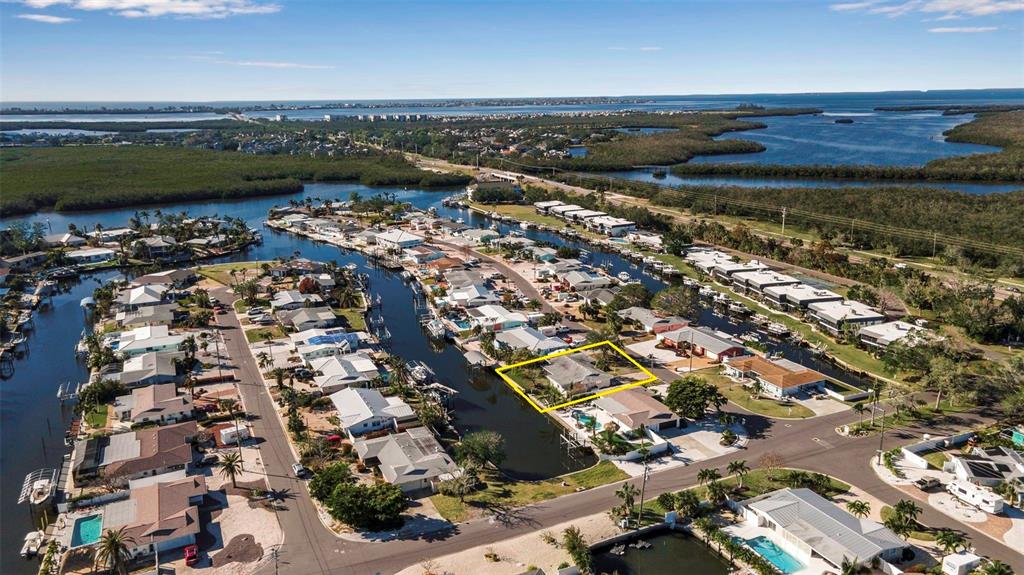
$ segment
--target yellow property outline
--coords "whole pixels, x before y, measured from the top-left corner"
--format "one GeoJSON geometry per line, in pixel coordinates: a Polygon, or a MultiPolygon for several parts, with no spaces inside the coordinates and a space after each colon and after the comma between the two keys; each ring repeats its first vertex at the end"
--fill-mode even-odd
{"type": "Polygon", "coordinates": [[[634,360],[631,356],[609,340],[560,351],[537,358],[496,368],[495,371],[513,390],[521,396],[533,407],[541,413],[546,413],[550,411],[576,404],[656,381],[659,378],[634,360]],[[609,346],[635,366],[648,377],[644,380],[628,383],[587,396],[545,408],[539,405],[523,390],[521,386],[503,372],[526,365],[595,348],[604,345],[609,346]]]}

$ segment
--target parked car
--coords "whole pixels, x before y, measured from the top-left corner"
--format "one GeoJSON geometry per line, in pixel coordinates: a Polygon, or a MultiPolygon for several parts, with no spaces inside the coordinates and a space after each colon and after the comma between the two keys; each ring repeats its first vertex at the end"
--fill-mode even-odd
{"type": "Polygon", "coordinates": [[[313,377],[313,373],[309,369],[303,368],[298,368],[294,370],[295,377],[300,380],[311,380],[313,377]]]}
{"type": "Polygon", "coordinates": [[[916,486],[923,491],[927,491],[933,489],[939,488],[942,485],[938,478],[932,477],[922,477],[914,482],[915,486],[916,486]]]}
{"type": "Polygon", "coordinates": [[[308,474],[308,470],[300,463],[294,463],[291,467],[294,475],[298,478],[304,478],[308,474]]]}
{"type": "Polygon", "coordinates": [[[265,314],[265,310],[261,307],[252,307],[247,310],[246,314],[250,317],[260,316],[265,314]]]}
{"type": "Polygon", "coordinates": [[[196,564],[199,558],[198,555],[198,547],[195,543],[184,547],[184,554],[185,564],[190,566],[196,564]]]}
{"type": "Polygon", "coordinates": [[[211,466],[217,464],[219,461],[219,456],[214,453],[208,453],[203,456],[198,463],[198,466],[203,467],[211,466]]]}

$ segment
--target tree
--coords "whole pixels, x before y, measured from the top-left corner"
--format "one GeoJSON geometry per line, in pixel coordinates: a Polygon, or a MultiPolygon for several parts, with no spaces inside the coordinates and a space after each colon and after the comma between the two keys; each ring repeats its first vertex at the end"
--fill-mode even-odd
{"type": "Polygon", "coordinates": [[[1013,569],[1008,565],[998,560],[993,560],[987,562],[980,567],[975,573],[982,575],[1014,575],[1013,569]]]}
{"type": "Polygon", "coordinates": [[[716,480],[711,480],[707,486],[707,491],[708,501],[715,506],[721,506],[728,498],[727,491],[724,485],[720,482],[716,480]]]}
{"type": "Polygon", "coordinates": [[[917,505],[914,501],[908,500],[900,500],[893,507],[895,513],[901,516],[911,523],[916,523],[917,519],[922,511],[921,507],[917,505]]]}
{"type": "Polygon", "coordinates": [[[390,483],[381,482],[369,486],[355,483],[342,483],[337,485],[325,503],[328,510],[332,517],[355,528],[374,531],[399,527],[403,522],[401,515],[408,508],[408,502],[400,487],[390,483]]]}
{"type": "Polygon", "coordinates": [[[858,518],[866,518],[870,513],[870,505],[868,502],[860,500],[851,500],[846,503],[846,507],[848,512],[858,518]]]}
{"type": "Polygon", "coordinates": [[[929,362],[929,369],[923,380],[926,387],[936,393],[935,409],[939,409],[944,393],[953,393],[965,378],[962,365],[944,356],[936,356],[929,362]]]}
{"type": "Polygon", "coordinates": [[[721,479],[721,474],[717,469],[711,468],[705,468],[698,471],[697,478],[700,485],[703,485],[721,479]]]}
{"type": "Polygon", "coordinates": [[[768,452],[761,457],[758,461],[759,467],[766,469],[769,478],[774,480],[777,470],[783,466],[785,461],[781,455],[775,452],[768,452]]]}
{"type": "Polygon", "coordinates": [[[456,447],[456,456],[461,461],[471,461],[483,466],[489,463],[498,466],[503,462],[506,456],[503,436],[493,431],[481,431],[467,434],[456,447]]]}
{"type": "Polygon", "coordinates": [[[675,510],[685,516],[692,517],[697,514],[700,508],[700,501],[698,496],[691,490],[686,490],[675,493],[675,510]]]}
{"type": "Polygon", "coordinates": [[[130,548],[136,544],[135,540],[125,532],[127,527],[121,527],[116,530],[108,529],[102,535],[96,549],[96,564],[104,567],[121,575],[125,575],[127,571],[127,564],[131,557],[130,548]]]}
{"type": "Polygon", "coordinates": [[[686,317],[692,314],[698,301],[698,297],[697,292],[685,286],[674,286],[663,289],[656,294],[652,300],[651,304],[654,309],[670,315],[686,317]]]}
{"type": "Polygon", "coordinates": [[[563,531],[562,544],[575,565],[583,575],[590,575],[593,569],[592,562],[592,556],[590,550],[589,545],[576,526],[570,526],[563,531]]]}
{"type": "Polygon", "coordinates": [[[943,557],[950,554],[966,549],[969,543],[963,534],[949,529],[941,529],[936,534],[935,538],[936,544],[943,550],[943,557]]]}
{"type": "Polygon", "coordinates": [[[256,356],[258,361],[258,365],[261,370],[265,370],[273,366],[274,362],[271,356],[265,351],[260,351],[256,356]]]}
{"type": "Polygon", "coordinates": [[[699,376],[689,375],[670,384],[665,403],[676,413],[693,420],[698,420],[704,417],[706,411],[712,406],[719,409],[728,402],[715,385],[709,383],[699,376]]]}
{"type": "Polygon", "coordinates": [[[861,570],[861,565],[854,559],[850,559],[844,556],[840,568],[840,575],[857,575],[861,570]]]}
{"type": "Polygon", "coordinates": [[[622,500],[621,508],[623,512],[621,516],[628,517],[631,515],[633,507],[635,506],[636,499],[639,494],[639,489],[634,485],[630,483],[624,483],[619,489],[615,491],[615,495],[622,500]]]}
{"type": "Polygon", "coordinates": [[[350,483],[354,480],[349,467],[348,463],[339,461],[331,464],[325,467],[315,474],[313,478],[309,481],[309,491],[311,496],[321,501],[325,501],[331,494],[337,485],[344,483],[350,483]]]}
{"type": "Polygon", "coordinates": [[[750,471],[750,469],[745,460],[733,460],[728,463],[727,472],[731,475],[736,475],[738,479],[738,488],[741,492],[744,486],[743,484],[745,475],[750,471]]]}
{"type": "Polygon", "coordinates": [[[439,483],[439,491],[441,494],[453,497],[458,497],[460,502],[464,502],[466,495],[470,494],[476,490],[479,483],[479,469],[475,463],[469,463],[463,466],[462,473],[457,476],[439,483]]]}
{"type": "Polygon", "coordinates": [[[237,488],[236,478],[242,471],[242,460],[237,452],[232,451],[224,454],[220,458],[218,464],[220,468],[221,475],[230,479],[233,487],[237,488]]]}
{"type": "Polygon", "coordinates": [[[659,494],[656,499],[658,504],[662,509],[667,510],[671,510],[675,509],[675,504],[676,496],[671,492],[664,492],[659,494]]]}

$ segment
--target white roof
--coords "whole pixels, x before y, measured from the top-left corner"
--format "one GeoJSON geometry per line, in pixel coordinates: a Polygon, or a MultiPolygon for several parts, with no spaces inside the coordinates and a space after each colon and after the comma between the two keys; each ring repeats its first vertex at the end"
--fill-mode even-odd
{"type": "Polygon", "coordinates": [[[545,209],[561,205],[564,203],[558,200],[547,201],[535,202],[533,205],[538,208],[545,209]]]}
{"type": "Polygon", "coordinates": [[[841,300],[842,296],[831,291],[806,284],[802,284],[776,285],[765,288],[764,293],[780,299],[785,298],[785,301],[800,304],[810,301],[810,302],[826,300],[841,300]]]}
{"type": "Polygon", "coordinates": [[[556,338],[545,336],[534,328],[526,326],[500,332],[495,335],[495,340],[513,349],[526,349],[532,352],[541,353],[549,353],[570,347],[563,341],[556,338]]]}
{"type": "Polygon", "coordinates": [[[378,391],[374,389],[356,388],[347,388],[334,393],[329,396],[339,414],[340,423],[343,428],[350,428],[362,422],[375,418],[390,418],[401,419],[414,416],[414,411],[408,404],[396,397],[385,397],[378,391]]]}
{"type": "Polygon", "coordinates": [[[817,302],[809,305],[808,308],[820,317],[836,322],[845,321],[851,321],[867,319],[884,319],[883,315],[875,311],[865,304],[852,300],[817,302]]]}
{"type": "Polygon", "coordinates": [[[275,293],[274,297],[271,303],[271,307],[274,308],[298,303],[301,304],[307,301],[320,302],[324,300],[317,294],[303,294],[296,290],[284,290],[275,293]]]}
{"type": "Polygon", "coordinates": [[[729,275],[746,271],[754,271],[767,268],[767,266],[756,260],[752,260],[749,262],[743,262],[725,261],[713,266],[713,269],[729,275]]]}
{"type": "Polygon", "coordinates": [[[585,209],[580,206],[575,204],[561,204],[549,208],[549,211],[558,214],[563,214],[567,212],[575,211],[585,209]]]}
{"type": "Polygon", "coordinates": [[[636,225],[632,221],[621,218],[610,216],[601,216],[597,217],[594,217],[588,220],[589,225],[612,228],[616,227],[631,226],[636,225]]]}
{"type": "Polygon", "coordinates": [[[925,331],[923,328],[901,321],[893,321],[864,327],[860,329],[859,335],[872,337],[879,344],[885,346],[897,341],[910,337],[914,340],[925,331]]]}
{"type": "Polygon", "coordinates": [[[169,334],[169,328],[165,325],[156,325],[154,326],[144,326],[120,333],[119,339],[119,343],[117,351],[122,352],[141,348],[156,347],[164,347],[174,345],[178,345],[185,340],[185,336],[181,335],[173,335],[169,334]]]}
{"type": "Polygon", "coordinates": [[[799,280],[787,275],[782,274],[767,268],[749,271],[735,273],[732,277],[754,286],[793,284],[799,283],[799,280]]]}
{"type": "Polygon", "coordinates": [[[386,232],[376,234],[377,242],[382,241],[399,244],[411,242],[422,242],[425,238],[400,229],[394,229],[386,232]]]}
{"type": "Polygon", "coordinates": [[[483,305],[468,311],[469,314],[481,320],[485,320],[491,323],[510,321],[515,321],[526,322],[527,318],[524,314],[517,312],[512,312],[499,305],[483,305]]]}
{"type": "Polygon", "coordinates": [[[129,305],[143,305],[153,303],[158,303],[163,300],[163,295],[168,289],[167,285],[159,284],[152,284],[133,288],[127,293],[126,303],[129,305]]]}

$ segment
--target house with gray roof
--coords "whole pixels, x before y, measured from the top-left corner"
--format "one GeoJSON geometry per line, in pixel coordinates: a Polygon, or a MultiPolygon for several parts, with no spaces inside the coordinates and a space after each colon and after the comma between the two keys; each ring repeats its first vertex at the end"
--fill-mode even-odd
{"type": "Polygon", "coordinates": [[[323,306],[316,307],[307,307],[291,310],[286,310],[278,312],[277,317],[283,324],[291,326],[298,332],[300,332],[311,329],[324,329],[337,326],[340,322],[339,318],[329,307],[323,306]]]}
{"type": "Polygon", "coordinates": [[[397,485],[406,493],[429,494],[435,492],[439,482],[457,476],[461,470],[428,429],[424,427],[413,427],[401,433],[370,439],[357,439],[354,443],[354,448],[360,460],[367,466],[378,467],[383,478],[390,483],[397,485]]]}
{"type": "Polygon", "coordinates": [[[544,355],[569,348],[568,344],[560,339],[546,336],[530,326],[523,326],[495,333],[494,346],[515,351],[524,349],[536,355],[544,355]]]}
{"type": "Polygon", "coordinates": [[[907,543],[886,527],[871,520],[855,517],[810,489],[794,489],[782,489],[740,502],[742,517],[749,523],[772,530],[778,535],[770,539],[781,548],[806,564],[812,558],[820,557],[839,571],[845,559],[862,565],[869,564],[876,558],[898,561],[907,543]]]}
{"type": "Polygon", "coordinates": [[[599,370],[585,357],[579,354],[572,354],[558,357],[548,360],[542,368],[549,382],[564,394],[570,396],[608,388],[617,384],[617,378],[603,371],[599,370]]]}
{"type": "Polygon", "coordinates": [[[725,358],[746,355],[747,351],[744,345],[727,334],[701,326],[695,327],[682,327],[684,328],[662,332],[657,336],[665,345],[677,349],[687,349],[692,354],[705,357],[716,362],[724,360],[725,358]]]}
{"type": "Polygon", "coordinates": [[[633,306],[616,312],[622,319],[641,328],[648,333],[658,333],[686,327],[690,322],[686,319],[674,316],[666,317],[659,316],[652,310],[641,307],[633,306]]]}
{"type": "Polygon", "coordinates": [[[398,397],[384,397],[377,389],[355,388],[346,388],[329,395],[339,416],[339,427],[352,438],[380,431],[398,431],[403,427],[418,421],[416,414],[410,406],[398,397]]]}

